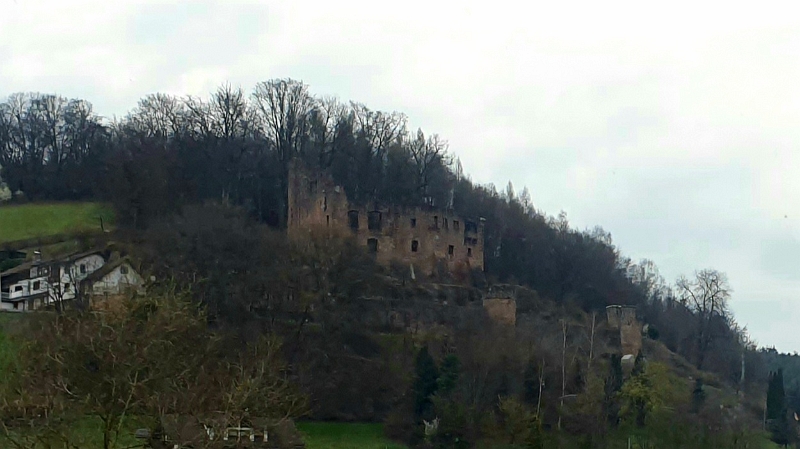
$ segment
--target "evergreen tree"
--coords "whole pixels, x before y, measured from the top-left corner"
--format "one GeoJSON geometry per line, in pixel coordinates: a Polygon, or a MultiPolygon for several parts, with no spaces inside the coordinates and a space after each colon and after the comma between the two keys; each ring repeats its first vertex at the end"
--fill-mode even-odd
{"type": "Polygon", "coordinates": [[[792,431],[788,419],[788,412],[785,394],[782,369],[778,369],[778,371],[770,373],[768,386],[766,410],[767,420],[767,424],[771,434],[772,441],[779,445],[786,446],[792,442],[792,431]]]}
{"type": "Polygon", "coordinates": [[[437,392],[439,374],[434,360],[430,355],[427,347],[423,347],[419,352],[416,358],[415,365],[415,372],[416,376],[414,384],[415,402],[414,411],[414,415],[418,420],[431,418],[432,408],[431,396],[437,392]]]}
{"type": "Polygon", "coordinates": [[[440,369],[438,381],[438,393],[447,394],[453,391],[457,383],[460,371],[460,361],[455,354],[449,354],[443,359],[440,369]]]}
{"type": "Polygon", "coordinates": [[[619,406],[617,398],[617,394],[623,386],[623,374],[620,355],[612,354],[610,359],[609,372],[605,382],[604,409],[608,424],[613,427],[619,423],[619,406]]]}

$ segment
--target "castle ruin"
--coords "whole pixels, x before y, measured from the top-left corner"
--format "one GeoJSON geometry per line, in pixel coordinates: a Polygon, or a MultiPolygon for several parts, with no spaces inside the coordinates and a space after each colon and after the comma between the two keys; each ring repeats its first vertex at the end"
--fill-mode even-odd
{"type": "Polygon", "coordinates": [[[307,170],[297,161],[290,166],[288,181],[288,232],[290,237],[296,237],[307,233],[315,228],[324,228],[343,233],[349,233],[383,265],[398,262],[408,266],[418,275],[435,273],[440,267],[446,268],[450,273],[484,269],[484,255],[483,220],[469,220],[449,212],[428,208],[414,208],[382,207],[375,203],[371,207],[352,203],[343,188],[328,175],[307,170]]]}

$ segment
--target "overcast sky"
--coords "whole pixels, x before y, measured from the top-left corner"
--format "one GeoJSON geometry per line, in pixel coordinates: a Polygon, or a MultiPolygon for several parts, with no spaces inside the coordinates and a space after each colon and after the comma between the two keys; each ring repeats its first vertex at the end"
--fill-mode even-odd
{"type": "Polygon", "coordinates": [[[17,91],[48,92],[90,100],[101,115],[123,115],[149,92],[206,95],[226,81],[249,90],[258,81],[287,76],[307,82],[314,94],[361,102],[374,109],[403,111],[413,127],[444,136],[475,182],[529,187],[537,207],[552,215],[564,210],[578,229],[602,225],[627,257],[653,259],[668,280],[706,266],[727,272],[734,290],[732,309],[761,345],[774,345],[781,351],[800,351],[797,324],[800,320],[800,153],[795,151],[800,143],[800,14],[785,2],[649,2],[466,2],[230,1],[72,1],[0,0],[0,98],[17,91]]]}

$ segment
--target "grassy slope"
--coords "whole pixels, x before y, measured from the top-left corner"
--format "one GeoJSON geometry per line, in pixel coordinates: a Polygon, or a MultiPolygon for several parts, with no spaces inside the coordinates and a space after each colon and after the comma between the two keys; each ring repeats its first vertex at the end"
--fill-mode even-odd
{"type": "Polygon", "coordinates": [[[101,215],[107,225],[113,220],[113,211],[108,207],[98,203],[84,202],[86,203],[63,203],[31,204],[7,206],[0,206],[0,243],[50,235],[83,231],[99,230],[99,218],[101,215]]]}
{"type": "Polygon", "coordinates": [[[406,449],[403,445],[387,440],[383,433],[382,424],[352,423],[307,422],[298,423],[298,428],[303,434],[307,449],[406,449]]]}

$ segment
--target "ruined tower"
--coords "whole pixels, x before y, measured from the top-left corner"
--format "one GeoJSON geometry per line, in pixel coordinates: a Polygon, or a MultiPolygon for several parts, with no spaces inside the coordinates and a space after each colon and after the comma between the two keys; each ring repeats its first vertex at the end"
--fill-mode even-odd
{"type": "Polygon", "coordinates": [[[637,356],[641,350],[642,344],[641,326],[636,317],[636,310],[635,306],[619,305],[606,306],[607,318],[609,327],[618,332],[622,356],[629,355],[637,356]]]}

